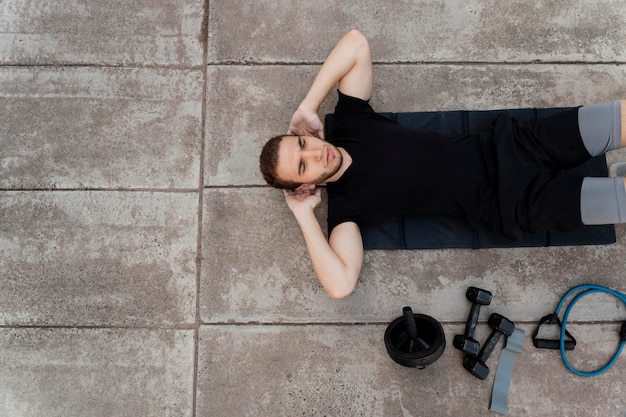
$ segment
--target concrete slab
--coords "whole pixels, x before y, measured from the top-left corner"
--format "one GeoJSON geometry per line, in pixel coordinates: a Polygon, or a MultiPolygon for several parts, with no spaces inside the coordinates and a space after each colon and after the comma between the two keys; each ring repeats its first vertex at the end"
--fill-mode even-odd
{"type": "MultiPolygon", "coordinates": [[[[205,194],[202,280],[200,301],[202,320],[209,323],[247,322],[278,323],[358,322],[363,323],[389,321],[403,305],[416,305],[450,321],[465,321],[469,308],[465,295],[466,288],[472,285],[487,289],[494,293],[493,305],[485,308],[488,312],[506,306],[512,320],[534,321],[554,310],[559,299],[570,287],[585,283],[595,283],[626,292],[622,271],[626,268],[626,261],[623,257],[626,228],[618,225],[618,243],[613,245],[514,249],[390,251],[367,251],[357,290],[345,300],[336,301],[329,299],[314,276],[301,234],[279,191],[265,188],[207,190],[205,194]]],[[[600,320],[622,315],[623,306],[606,297],[593,297],[577,305],[578,314],[571,317],[600,320]]],[[[325,213],[323,207],[318,214],[325,226],[325,213]]]]}
{"type": "MultiPolygon", "coordinates": [[[[479,381],[462,368],[462,353],[449,346],[454,334],[464,330],[461,325],[444,325],[448,347],[438,361],[422,370],[403,367],[390,360],[382,340],[387,325],[369,326],[310,326],[203,326],[200,333],[198,389],[198,415],[225,416],[295,416],[347,415],[354,416],[475,416],[498,415],[488,410],[500,346],[486,364],[492,369],[487,380],[479,381]]],[[[620,361],[608,373],[596,378],[577,378],[563,367],[557,351],[535,350],[530,339],[533,326],[521,325],[527,335],[522,353],[515,363],[508,403],[510,416],[588,416],[590,412],[607,417],[623,415],[624,402],[620,393],[626,385],[618,377],[626,367],[626,361],[620,361]]],[[[592,343],[588,345],[581,344],[574,353],[576,365],[592,368],[612,354],[618,339],[614,326],[595,325],[576,329],[577,334],[592,343]]],[[[488,329],[479,327],[477,337],[483,341],[488,329]]]]}
{"type": "Polygon", "coordinates": [[[203,30],[204,1],[185,0],[172,3],[158,0],[151,0],[138,3],[118,0],[103,2],[96,0],[80,1],[76,0],[52,1],[4,0],[0,6],[0,64],[23,65],[81,64],[124,65],[200,66],[203,59],[203,45],[206,35],[203,30]]]}
{"type": "Polygon", "coordinates": [[[2,254],[0,258],[0,303],[3,307],[0,316],[1,325],[91,325],[176,324],[195,322],[198,198],[196,194],[125,192],[2,192],[0,200],[0,250],[2,254]]]}
{"type": "MultiPolygon", "coordinates": [[[[211,186],[236,185],[258,183],[260,178],[258,158],[261,145],[274,135],[286,133],[290,119],[319,68],[307,66],[287,67],[244,67],[210,66],[208,70],[207,93],[207,123],[206,128],[207,144],[205,178],[205,184],[211,186]],[[292,86],[287,92],[285,85],[292,86]]],[[[325,113],[332,112],[334,105],[331,99],[320,110],[325,113]]]]}
{"type": "MultiPolygon", "coordinates": [[[[626,87],[622,81],[626,78],[626,67],[611,65],[531,65],[527,66],[505,65],[405,65],[375,65],[375,83],[371,103],[376,110],[396,112],[470,109],[479,110],[524,107],[548,107],[573,106],[626,97],[626,87]]],[[[211,186],[264,184],[258,169],[258,155],[263,144],[272,136],[286,132],[290,118],[307,91],[319,67],[315,66],[209,66],[207,130],[207,149],[205,183],[211,186]]],[[[332,111],[336,102],[336,94],[332,93],[326,100],[319,113],[323,115],[332,111]]]]}
{"type": "Polygon", "coordinates": [[[39,416],[60,417],[107,416],[115,417],[128,416],[192,416],[193,404],[194,330],[104,329],[67,329],[15,328],[11,329],[0,329],[0,363],[3,370],[0,377],[0,416],[33,417],[39,416]]]}
{"type": "Polygon", "coordinates": [[[598,103],[603,101],[620,99],[626,95],[626,89],[622,81],[626,75],[626,70],[623,66],[598,64],[594,65],[545,64],[521,65],[435,65],[388,65],[375,68],[375,81],[372,104],[377,111],[411,111],[456,110],[460,109],[481,110],[529,107],[559,107],[598,103]]]}
{"type": "Polygon", "coordinates": [[[294,233],[295,222],[286,206],[281,191],[261,188],[245,188],[241,189],[209,189],[205,191],[202,265],[200,297],[201,316],[205,322],[218,322],[231,321],[242,322],[253,321],[274,322],[289,321],[296,310],[302,308],[305,315],[312,305],[319,303],[318,308],[344,308],[341,303],[332,303],[314,277],[301,235],[294,233]],[[260,311],[269,316],[261,317],[260,311]]]}
{"type": "Polygon", "coordinates": [[[147,69],[83,68],[47,68],[3,67],[0,71],[0,187],[13,189],[56,188],[198,188],[199,178],[202,107],[202,71],[147,69]]]}
{"type": "Polygon", "coordinates": [[[589,2],[574,2],[563,0],[519,3],[514,5],[508,3],[482,0],[448,0],[444,1],[406,0],[390,3],[382,3],[376,0],[361,1],[357,4],[348,2],[334,2],[321,5],[303,0],[266,0],[253,2],[220,0],[210,2],[209,55],[211,62],[321,62],[342,34],[353,28],[361,29],[371,40],[375,60],[387,62],[458,61],[487,62],[623,62],[626,57],[623,43],[626,38],[626,4],[609,0],[589,2]],[[318,23],[323,21],[323,30],[318,23]]]}

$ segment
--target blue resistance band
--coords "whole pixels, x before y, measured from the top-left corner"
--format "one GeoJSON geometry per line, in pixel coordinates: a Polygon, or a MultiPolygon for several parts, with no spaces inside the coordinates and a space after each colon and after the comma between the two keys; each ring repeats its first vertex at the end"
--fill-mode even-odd
{"type": "Polygon", "coordinates": [[[595,371],[589,372],[585,372],[575,369],[569,362],[566,356],[565,351],[566,323],[569,315],[575,303],[585,296],[594,293],[604,293],[612,295],[619,299],[626,305],[626,295],[602,286],[590,284],[585,284],[574,287],[566,292],[561,299],[554,314],[557,315],[565,303],[567,298],[573,293],[577,291],[582,291],[571,300],[567,307],[563,316],[559,342],[559,348],[563,362],[568,369],[575,374],[584,377],[591,377],[599,375],[605,372],[612,367],[619,357],[626,342],[626,321],[622,326],[620,333],[620,342],[617,350],[612,359],[603,367],[595,371]]]}

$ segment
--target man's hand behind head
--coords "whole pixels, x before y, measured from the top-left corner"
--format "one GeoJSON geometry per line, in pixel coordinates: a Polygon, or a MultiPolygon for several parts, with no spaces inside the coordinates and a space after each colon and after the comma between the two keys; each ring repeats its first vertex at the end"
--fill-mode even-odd
{"type": "Polygon", "coordinates": [[[324,139],[324,127],[318,115],[314,112],[301,107],[299,107],[294,114],[291,120],[288,132],[290,134],[304,136],[315,136],[324,139]]]}
{"type": "Polygon", "coordinates": [[[321,189],[312,184],[304,184],[294,191],[283,190],[288,207],[297,218],[297,215],[306,212],[312,212],[321,202],[321,189]]]}

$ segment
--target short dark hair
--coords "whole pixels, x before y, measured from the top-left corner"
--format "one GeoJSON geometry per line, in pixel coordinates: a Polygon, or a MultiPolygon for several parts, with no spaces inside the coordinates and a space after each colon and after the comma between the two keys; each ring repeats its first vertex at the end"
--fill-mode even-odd
{"type": "Polygon", "coordinates": [[[270,186],[281,189],[294,190],[303,184],[301,183],[281,179],[276,175],[276,170],[278,163],[280,145],[284,137],[293,136],[291,135],[287,134],[273,137],[264,145],[260,155],[260,170],[265,180],[270,186]]]}

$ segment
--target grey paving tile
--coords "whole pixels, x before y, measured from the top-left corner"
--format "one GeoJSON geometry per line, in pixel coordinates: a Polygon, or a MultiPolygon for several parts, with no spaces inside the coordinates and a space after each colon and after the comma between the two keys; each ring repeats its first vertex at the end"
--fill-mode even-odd
{"type": "MultiPolygon", "coordinates": [[[[389,320],[401,305],[416,306],[448,321],[465,321],[470,307],[464,296],[466,288],[472,284],[492,291],[495,296],[492,305],[485,308],[486,313],[505,307],[514,320],[533,321],[554,310],[559,299],[569,288],[582,283],[597,283],[626,293],[622,272],[626,267],[623,257],[626,228],[618,226],[618,243],[613,245],[516,249],[389,251],[368,251],[359,283],[354,294],[341,301],[330,300],[314,276],[299,229],[278,191],[264,188],[208,190],[205,195],[202,280],[200,300],[202,319],[209,323],[286,322],[379,322],[389,320]]],[[[599,320],[614,317],[622,307],[609,298],[600,295],[581,302],[576,308],[580,317],[599,320]]],[[[324,208],[319,211],[319,219],[325,219],[324,208]]]]}
{"type": "MultiPolygon", "coordinates": [[[[209,185],[238,185],[244,183],[259,182],[258,155],[262,144],[272,136],[286,132],[293,112],[303,97],[318,68],[297,66],[293,67],[248,67],[210,66],[208,71],[207,94],[207,143],[205,183],[209,185]]],[[[321,111],[331,112],[335,103],[328,99],[321,111]]]]}
{"type": "Polygon", "coordinates": [[[140,2],[128,2],[120,0],[102,2],[95,0],[82,1],[68,0],[61,2],[49,0],[34,1],[20,0],[4,0],[0,6],[0,64],[87,64],[110,65],[201,65],[204,36],[202,26],[204,11],[204,1],[186,0],[175,2],[166,2],[155,0],[140,2]]]}
{"type": "MultiPolygon", "coordinates": [[[[487,363],[492,370],[486,382],[476,379],[462,368],[462,354],[450,346],[453,335],[463,330],[461,326],[444,325],[448,345],[443,355],[438,361],[422,370],[402,367],[388,358],[383,341],[385,326],[203,326],[200,333],[198,389],[198,415],[225,416],[296,416],[452,416],[461,415],[469,417],[491,415],[488,409],[499,347],[487,363]]],[[[515,363],[508,403],[510,416],[588,416],[590,411],[605,416],[623,416],[623,396],[624,382],[617,378],[626,366],[626,361],[619,361],[608,373],[596,378],[579,378],[568,372],[561,362],[557,351],[538,351],[533,347],[529,335],[534,327],[523,325],[526,335],[524,350],[515,363]]],[[[578,334],[592,343],[585,345],[581,344],[573,354],[577,366],[595,367],[595,357],[601,362],[614,351],[618,338],[615,324],[575,329],[578,334]]],[[[477,336],[482,341],[488,330],[481,327],[477,336]]]]}
{"type": "Polygon", "coordinates": [[[0,362],[3,371],[0,375],[0,415],[16,417],[46,416],[51,417],[120,416],[192,416],[193,397],[194,334],[191,330],[87,329],[0,329],[0,362]]]}
{"type": "Polygon", "coordinates": [[[426,61],[532,62],[536,60],[556,62],[569,61],[623,61],[626,56],[622,41],[626,38],[626,5],[622,2],[603,0],[591,2],[574,2],[563,0],[548,2],[522,2],[512,5],[507,3],[481,0],[451,0],[446,1],[408,0],[382,4],[376,0],[320,4],[299,0],[266,0],[254,2],[219,0],[210,2],[209,56],[212,61],[299,62],[322,61],[339,37],[349,29],[359,28],[370,38],[377,59],[390,62],[426,61]]]}
{"type": "Polygon", "coordinates": [[[0,323],[4,325],[114,325],[152,323],[159,324],[193,323],[195,319],[196,263],[198,223],[198,198],[196,194],[122,192],[2,192],[0,200],[0,253],[0,268],[3,272],[0,277],[0,323]]]}
{"type": "MultiPolygon", "coordinates": [[[[469,109],[477,110],[526,107],[549,107],[572,106],[626,97],[626,87],[622,81],[626,76],[626,67],[603,65],[530,65],[526,66],[502,65],[376,65],[375,70],[375,84],[371,103],[376,110],[398,112],[469,109]]],[[[263,144],[272,136],[286,132],[292,114],[306,93],[319,67],[294,65],[290,66],[210,66],[208,79],[207,148],[205,183],[209,185],[263,184],[263,180],[258,170],[258,155],[263,144]]],[[[331,112],[337,99],[333,91],[320,110],[321,115],[331,112]]]]}
{"type": "Polygon", "coordinates": [[[92,68],[0,67],[0,188],[109,188],[116,187],[155,188],[197,188],[199,183],[202,98],[202,71],[104,68],[92,68]]]}
{"type": "Polygon", "coordinates": [[[539,64],[535,65],[447,65],[405,66],[401,65],[383,66],[379,69],[375,68],[376,78],[372,100],[374,108],[380,111],[407,111],[454,110],[461,109],[478,110],[501,109],[527,107],[558,107],[591,104],[608,100],[620,99],[626,95],[626,88],[622,81],[626,75],[626,67],[617,65],[552,65],[539,64]]]}
{"type": "MultiPolygon", "coordinates": [[[[465,320],[470,307],[464,296],[467,287],[476,286],[490,290],[494,296],[492,304],[484,308],[486,314],[504,309],[514,320],[533,321],[554,310],[561,296],[570,288],[585,283],[604,285],[623,292],[625,288],[621,272],[626,267],[619,254],[624,252],[624,228],[619,226],[618,243],[613,245],[515,249],[408,251],[372,251],[367,254],[360,282],[359,295],[368,300],[369,310],[363,309],[365,317],[372,317],[372,312],[377,312],[381,318],[389,317],[397,306],[403,304],[420,306],[436,316],[459,321],[465,320]]],[[[577,304],[572,317],[602,320],[620,315],[621,308],[612,297],[604,296],[592,296],[577,304]]]]}
{"type": "MultiPolygon", "coordinates": [[[[262,188],[244,188],[240,189],[210,189],[205,191],[201,290],[200,295],[201,317],[208,322],[259,320],[265,322],[290,321],[292,315],[306,314],[312,305],[315,309],[332,308],[332,304],[314,277],[301,237],[293,232],[295,222],[284,203],[281,191],[262,188]],[[303,313],[296,313],[302,307],[303,313]]],[[[341,309],[341,304],[334,303],[337,308],[341,309]]]]}

